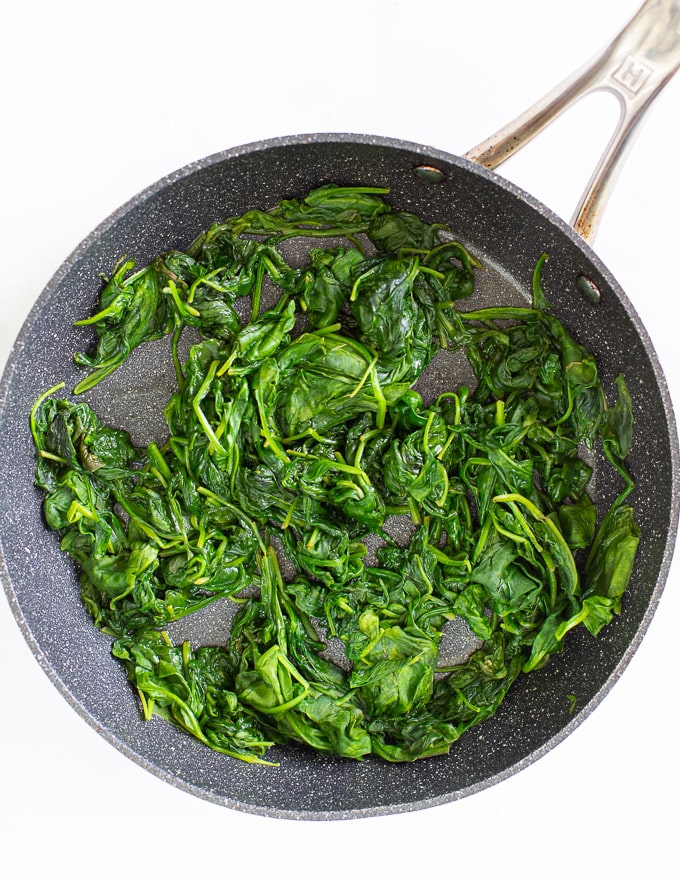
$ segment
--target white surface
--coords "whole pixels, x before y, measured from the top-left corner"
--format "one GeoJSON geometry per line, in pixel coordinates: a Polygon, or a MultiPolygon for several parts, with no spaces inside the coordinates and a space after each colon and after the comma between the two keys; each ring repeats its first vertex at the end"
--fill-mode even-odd
{"type": "MultiPolygon", "coordinates": [[[[40,0],[12,6],[3,23],[0,165],[1,191],[0,363],[4,361],[30,307],[59,264],[91,229],[128,198],[169,171],[224,148],[272,136],[317,131],[347,131],[395,136],[461,154],[517,114],[598,50],[637,8],[636,0],[435,2],[352,0],[337,2],[184,2],[40,0]]],[[[383,877],[464,876],[636,877],[675,878],[679,786],[677,661],[680,561],[676,558],[662,601],[645,640],[619,683],[592,716],[550,754],[512,779],[466,800],[417,813],[344,822],[299,823],[240,814],[200,801],[152,777],[99,738],[70,708],[38,667],[15,623],[3,594],[0,598],[0,667],[2,678],[0,741],[0,875],[30,880],[68,871],[70,878],[142,877],[148,872],[231,875],[246,854],[249,876],[342,878],[379,872],[383,877]]],[[[657,348],[676,406],[680,398],[677,339],[678,247],[680,84],[677,77],[654,106],[604,218],[596,249],[633,301],[657,348]]],[[[599,97],[535,143],[503,172],[567,218],[590,171],[594,144],[606,141],[616,108],[599,97]]]]}

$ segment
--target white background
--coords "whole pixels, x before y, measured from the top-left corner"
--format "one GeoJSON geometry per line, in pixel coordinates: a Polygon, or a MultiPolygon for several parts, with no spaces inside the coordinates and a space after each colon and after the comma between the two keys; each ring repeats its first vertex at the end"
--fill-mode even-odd
{"type": "MultiPolygon", "coordinates": [[[[247,3],[222,2],[33,0],[5,12],[0,60],[0,192],[0,360],[3,364],[30,307],[62,260],[108,214],[154,180],[202,156],[262,138],[315,131],[348,131],[397,137],[463,153],[533,102],[606,43],[638,7],[637,0],[485,0],[478,2],[252,0],[247,3]]],[[[388,876],[562,877],[677,878],[678,792],[678,628],[680,560],[676,559],[655,619],[626,673],[592,716],[549,755],[500,785],[457,803],[398,816],[333,822],[291,822],[237,813],[194,798],[149,775],[103,740],[71,709],[40,670],[0,594],[0,875],[9,878],[42,878],[66,871],[71,878],[201,873],[323,877],[388,876]]],[[[678,76],[653,107],[606,213],[595,248],[633,301],[655,344],[676,405],[680,399],[677,328],[680,84],[678,76]]],[[[617,112],[614,100],[602,96],[585,102],[502,171],[568,219],[596,154],[608,137],[617,112]]]]}

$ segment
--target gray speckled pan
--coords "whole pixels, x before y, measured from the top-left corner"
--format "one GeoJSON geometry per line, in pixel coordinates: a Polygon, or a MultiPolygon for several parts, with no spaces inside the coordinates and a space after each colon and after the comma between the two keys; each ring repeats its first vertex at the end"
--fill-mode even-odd
{"type": "MultiPolygon", "coordinates": [[[[403,142],[346,135],[316,135],[275,140],[230,150],[182,169],[143,192],[96,229],[63,264],[37,302],[17,340],[0,386],[0,444],[4,451],[3,477],[0,481],[0,572],[17,621],[45,672],[82,717],[123,753],[169,783],[207,800],[252,813],[299,819],[336,819],[413,810],[458,799],[500,781],[536,760],[571,732],[593,710],[622,673],[648,627],[668,573],[677,530],[679,465],[676,428],[665,381],[649,338],[623,291],[580,236],[525,193],[471,161],[403,142]],[[73,328],[73,321],[93,311],[99,290],[99,273],[109,271],[123,253],[143,263],[165,248],[186,246],[210,222],[255,206],[266,207],[328,181],[391,187],[390,202],[432,221],[445,221],[485,264],[479,278],[480,296],[487,303],[528,296],[534,264],[544,251],[550,255],[544,271],[544,288],[556,314],[597,358],[606,388],[622,370],[629,381],[636,419],[636,442],[629,462],[637,482],[634,500],[643,537],[633,579],[620,616],[595,640],[582,627],[568,634],[565,649],[543,669],[519,680],[495,717],[464,735],[447,756],[401,766],[370,759],[358,762],[323,757],[294,746],[271,750],[280,767],[249,765],[212,752],[161,720],[141,721],[137,699],[120,666],[110,656],[110,641],[95,630],[80,601],[76,572],[41,519],[41,498],[33,486],[34,456],[28,424],[29,409],[40,393],[62,379],[70,389],[81,375],[71,358],[88,344],[87,330],[73,328]],[[598,303],[582,295],[582,275],[595,284],[601,293],[598,303]],[[413,169],[430,165],[441,171],[436,180],[413,169]],[[576,695],[575,710],[567,696],[576,695]]],[[[87,397],[101,415],[127,429],[141,443],[163,433],[160,406],[173,384],[157,346],[138,349],[129,363],[87,397]]],[[[193,642],[225,637],[229,623],[223,605],[191,623],[193,642]]],[[[594,494],[603,508],[618,490],[595,470],[594,494]]],[[[430,371],[429,383],[442,383],[445,370],[430,371]]]]}

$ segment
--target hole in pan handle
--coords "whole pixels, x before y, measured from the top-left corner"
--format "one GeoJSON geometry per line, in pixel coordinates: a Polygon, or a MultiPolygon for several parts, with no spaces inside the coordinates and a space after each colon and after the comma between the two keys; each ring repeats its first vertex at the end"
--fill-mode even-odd
{"type": "Polygon", "coordinates": [[[621,112],[614,134],[604,151],[578,204],[571,222],[576,231],[590,243],[594,240],[605,205],[645,112],[680,66],[680,0],[646,0],[637,13],[613,40],[596,57],[565,80],[521,115],[465,154],[466,158],[492,170],[516,152],[555,119],[582,97],[599,90],[613,92],[619,99],[621,112]]]}

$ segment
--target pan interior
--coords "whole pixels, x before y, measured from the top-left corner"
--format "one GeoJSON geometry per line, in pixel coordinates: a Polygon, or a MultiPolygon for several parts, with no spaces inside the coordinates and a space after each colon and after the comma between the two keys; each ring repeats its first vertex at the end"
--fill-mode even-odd
{"type": "MultiPolygon", "coordinates": [[[[592,711],[621,672],[646,629],[667,573],[677,524],[678,460],[675,426],[660,368],[643,328],[614,279],[571,230],[515,188],[455,157],[400,142],[344,136],[314,136],[269,142],[212,157],[152,187],[103,224],[59,270],[30,315],[5,373],[0,401],[0,441],[11,452],[0,489],[0,505],[5,519],[1,539],[3,579],[15,614],[40,663],[70,703],[113,744],[150,771],[197,796],[246,811],[289,818],[341,818],[410,810],[456,799],[493,784],[541,756],[592,711]],[[631,388],[636,420],[636,444],[630,460],[638,485],[634,501],[644,540],[624,611],[597,639],[577,630],[568,635],[563,653],[516,685],[494,718],[467,733],[447,756],[406,765],[327,758],[293,746],[276,749],[277,768],[247,765],[211,752],[159,719],[141,721],[135,696],[110,652],[110,641],[95,630],[80,602],[76,573],[41,520],[39,494],[32,490],[34,456],[26,421],[29,408],[40,393],[62,379],[71,389],[81,377],[71,357],[88,344],[73,322],[94,310],[101,272],[108,273],[124,253],[142,264],[167,247],[184,247],[212,221],[302,193],[328,182],[390,186],[390,202],[427,220],[445,222],[482,262],[475,305],[527,301],[536,259],[548,252],[543,284],[555,312],[582,344],[596,355],[606,387],[623,371],[631,388]],[[579,277],[589,277],[601,293],[598,303],[583,298],[579,277]],[[435,181],[413,172],[424,164],[442,171],[435,181]]],[[[162,439],[165,428],[161,407],[175,386],[172,366],[162,341],[141,347],[115,375],[88,394],[88,401],[105,421],[128,430],[137,444],[162,439]]],[[[173,635],[200,643],[223,642],[228,632],[229,612],[222,602],[177,625],[173,635]]],[[[471,379],[459,357],[443,354],[423,378],[424,397],[471,379]]],[[[449,649],[454,657],[471,649],[467,633],[451,631],[449,649]]],[[[600,479],[595,486],[597,504],[607,505],[617,487],[600,479]]]]}

